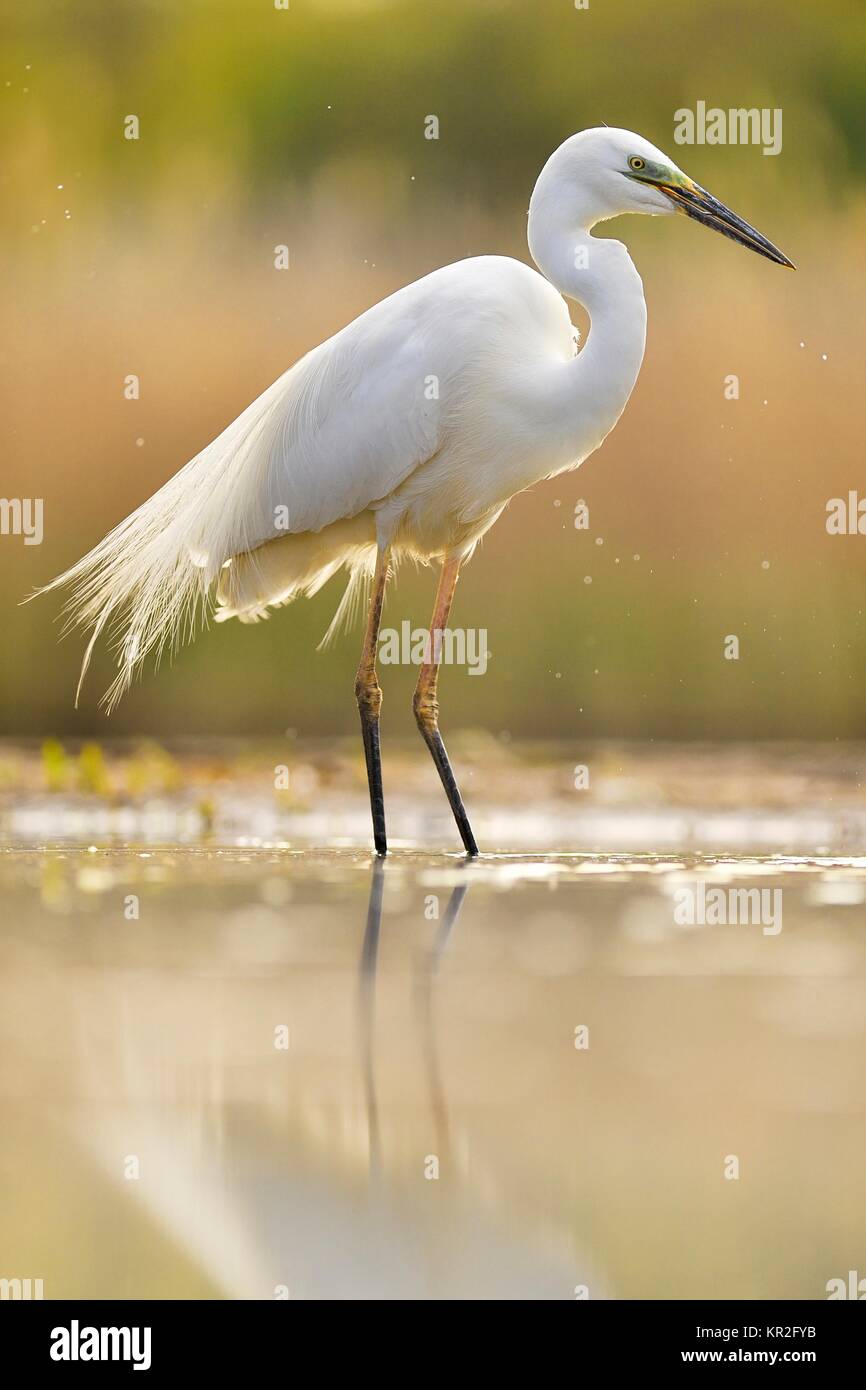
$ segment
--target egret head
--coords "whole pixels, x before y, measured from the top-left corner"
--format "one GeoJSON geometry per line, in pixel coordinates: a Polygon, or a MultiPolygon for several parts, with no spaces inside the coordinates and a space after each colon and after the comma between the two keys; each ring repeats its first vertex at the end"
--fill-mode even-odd
{"type": "Polygon", "coordinates": [[[778,264],[793,268],[793,263],[776,247],[755,229],[689,177],[664,153],[638,134],[622,129],[601,127],[583,131],[572,137],[554,153],[547,165],[558,181],[569,180],[584,215],[588,212],[592,221],[601,221],[628,212],[655,215],[681,213],[717,231],[778,264]]]}

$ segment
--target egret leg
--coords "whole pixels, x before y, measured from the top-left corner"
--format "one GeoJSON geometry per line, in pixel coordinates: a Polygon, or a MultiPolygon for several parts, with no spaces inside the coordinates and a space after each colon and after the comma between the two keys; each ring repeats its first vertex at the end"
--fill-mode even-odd
{"type": "Polygon", "coordinates": [[[429,646],[431,661],[422,665],[414,695],[413,705],[416,721],[438,771],[467,854],[475,857],[479,852],[453,771],[438,726],[438,680],[441,634],[446,628],[458,577],[461,559],[443,561],[431,622],[429,646]]]}
{"type": "Polygon", "coordinates": [[[383,855],[387,854],[387,846],[380,752],[379,723],[382,695],[376,672],[376,653],[385,589],[389,571],[389,553],[387,549],[378,555],[364,641],[355,683],[355,690],[360,716],[370,796],[376,854],[383,855]]]}

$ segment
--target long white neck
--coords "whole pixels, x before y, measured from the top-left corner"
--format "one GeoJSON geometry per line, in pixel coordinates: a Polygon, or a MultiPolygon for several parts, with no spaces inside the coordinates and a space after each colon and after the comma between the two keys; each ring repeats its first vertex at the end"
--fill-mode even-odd
{"type": "Polygon", "coordinates": [[[592,320],[589,335],[581,351],[551,379],[550,418],[562,448],[577,446],[575,462],[594,451],[617,422],[634,387],[643,358],[646,334],[646,308],[641,279],[624,245],[617,241],[593,237],[590,229],[600,219],[589,196],[573,185],[565,189],[554,165],[555,155],[540,175],[529,206],[528,247],[539,270],[562,295],[583,305],[592,320]]]}

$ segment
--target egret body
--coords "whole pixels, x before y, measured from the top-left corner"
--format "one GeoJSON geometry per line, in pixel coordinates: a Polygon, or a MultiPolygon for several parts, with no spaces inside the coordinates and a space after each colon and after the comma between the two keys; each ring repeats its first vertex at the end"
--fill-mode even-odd
{"type": "MultiPolygon", "coordinates": [[[[81,678],[98,635],[108,626],[118,648],[118,673],[105,698],[110,709],[146,656],[191,634],[201,607],[215,600],[215,618],[254,621],[300,595],[312,595],[341,567],[350,578],[330,631],[350,612],[359,587],[372,576],[371,596],[356,688],[367,764],[376,851],[387,851],[378,735],[381,701],[375,658],[386,584],[392,564],[404,557],[442,562],[430,632],[445,629],[460,568],[515,493],[581,464],[616,424],[634,387],[645,349],[646,310],[641,281],[624,244],[592,236],[594,225],[625,213],[686,214],[784,266],[792,263],[760,234],[696,184],[659,150],[635,133],[603,127],[575,134],[553,153],[538,178],[529,207],[528,242],[537,270],[506,256],[477,256],[440,269],[385,298],[297,362],[187,465],[50,587],[72,584],[71,618],[92,629],[81,678]],[[592,326],[581,350],[566,300],[584,305],[592,326]]],[[[439,771],[468,854],[478,850],[438,727],[437,664],[433,659],[420,670],[414,701],[415,717],[439,771]]]]}

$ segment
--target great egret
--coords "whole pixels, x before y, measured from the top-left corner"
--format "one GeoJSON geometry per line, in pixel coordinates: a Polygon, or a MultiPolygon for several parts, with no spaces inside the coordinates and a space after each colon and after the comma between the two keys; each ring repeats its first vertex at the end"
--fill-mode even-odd
{"type": "Polygon", "coordinates": [[[620,417],[635,383],[644,353],[646,310],[641,281],[624,244],[591,236],[594,225],[624,213],[685,214],[782,265],[793,265],[775,246],[701,187],[647,140],[626,130],[603,127],[574,134],[550,156],[536,183],[529,206],[527,243],[539,271],[506,256],[477,256],[439,269],[376,304],[289,369],[212,442],[73,567],[46,587],[71,584],[70,621],[92,629],[80,676],[83,680],[95,641],[108,623],[115,634],[119,672],[103,700],[112,708],[146,655],[192,635],[200,608],[216,592],[216,619],[256,620],[301,594],[312,595],[342,566],[350,579],[328,634],[351,612],[360,585],[372,574],[372,592],[355,688],[363,733],[376,852],[387,849],[379,741],[381,693],[376,673],[376,651],[389,565],[402,557],[442,561],[430,633],[413,700],[416,720],[437,768],[468,855],[478,854],[475,838],[438,728],[437,658],[461,566],[516,492],[581,464],[601,443],[620,417]],[[588,341],[580,351],[565,299],[582,303],[592,320],[588,341]]]}

